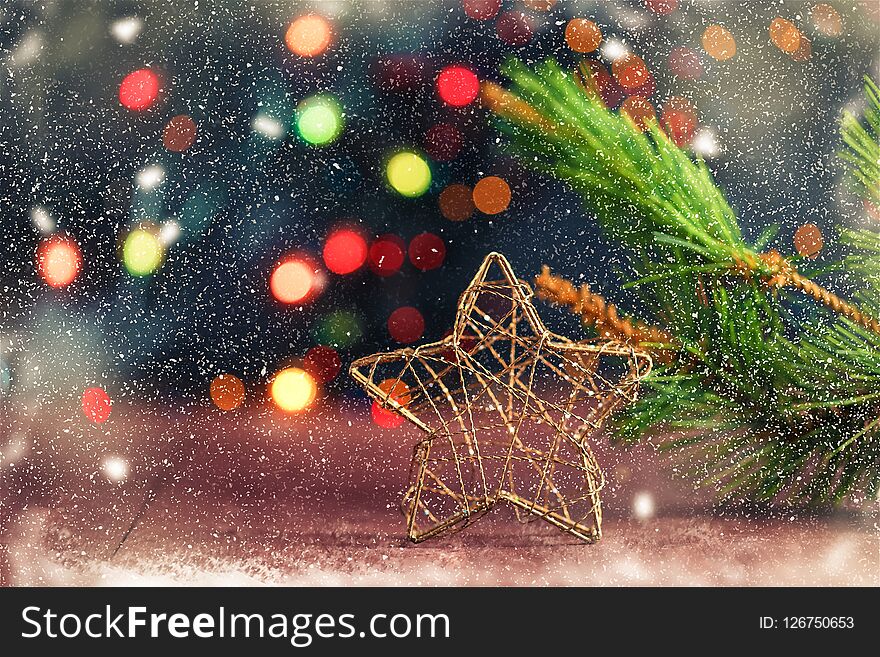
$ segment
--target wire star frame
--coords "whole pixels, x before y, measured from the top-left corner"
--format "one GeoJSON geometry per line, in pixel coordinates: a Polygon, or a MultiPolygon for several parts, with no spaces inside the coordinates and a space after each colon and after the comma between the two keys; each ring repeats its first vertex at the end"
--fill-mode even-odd
{"type": "Polygon", "coordinates": [[[497,252],[488,255],[459,301],[453,332],[441,341],[361,358],[351,365],[350,374],[384,409],[401,415],[427,434],[414,448],[409,487],[401,501],[409,539],[418,542],[467,527],[502,501],[509,503],[522,523],[539,518],[588,543],[601,538],[601,490],[606,480],[589,444],[611,412],[636,398],[639,381],[651,371],[650,355],[623,343],[607,340],[575,342],[547,330],[533,305],[531,287],[516,277],[507,259],[497,252]]]}

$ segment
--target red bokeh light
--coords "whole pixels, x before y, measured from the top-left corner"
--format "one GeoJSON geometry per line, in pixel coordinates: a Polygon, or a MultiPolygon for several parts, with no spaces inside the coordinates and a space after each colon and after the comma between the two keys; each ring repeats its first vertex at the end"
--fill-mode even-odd
{"type": "Polygon", "coordinates": [[[474,101],[478,96],[480,88],[479,80],[474,72],[465,66],[457,65],[443,67],[436,81],[437,91],[442,101],[449,105],[456,107],[463,107],[474,101]]]}
{"type": "Polygon", "coordinates": [[[37,250],[36,266],[39,274],[48,285],[54,288],[62,288],[68,286],[76,277],[81,269],[82,261],[79,247],[71,238],[61,235],[56,235],[43,240],[37,250]]]}
{"type": "Polygon", "coordinates": [[[638,89],[648,82],[648,78],[650,74],[643,60],[636,55],[630,54],[615,60],[612,65],[612,72],[615,78],[623,89],[632,91],[638,89]]]}
{"type": "Polygon", "coordinates": [[[147,109],[156,101],[159,91],[159,78],[151,69],[143,68],[135,71],[127,75],[122,81],[119,88],[119,99],[121,104],[128,109],[138,111],[147,109]]]}
{"type": "Polygon", "coordinates": [[[409,245],[408,254],[411,262],[418,270],[425,271],[435,269],[441,266],[445,258],[446,252],[445,242],[438,236],[432,233],[426,232],[413,237],[409,245]]]}
{"type": "Polygon", "coordinates": [[[370,268],[375,274],[385,277],[390,276],[399,271],[406,257],[406,246],[403,240],[395,235],[388,234],[381,236],[375,240],[369,248],[368,259],[370,268]]]}
{"type": "Polygon", "coordinates": [[[389,317],[387,324],[389,333],[393,339],[403,344],[409,344],[415,342],[423,335],[425,327],[424,319],[422,315],[416,308],[408,306],[404,306],[393,311],[389,317]]]}
{"type": "Polygon", "coordinates": [[[508,45],[515,46],[522,46],[527,44],[531,41],[533,34],[532,26],[528,16],[522,12],[514,11],[509,11],[502,14],[499,18],[496,24],[496,33],[501,40],[508,45]]]}
{"type": "Polygon", "coordinates": [[[668,64],[670,69],[674,75],[681,79],[699,79],[703,74],[704,70],[698,51],[686,46],[680,46],[673,49],[670,53],[668,60],[668,64]]]}
{"type": "Polygon", "coordinates": [[[329,234],[325,242],[322,255],[325,264],[331,272],[342,275],[353,273],[363,265],[367,258],[368,250],[366,241],[362,235],[354,229],[337,229],[329,234]]]}
{"type": "Polygon", "coordinates": [[[318,278],[314,266],[309,262],[303,259],[292,257],[278,264],[273,271],[270,278],[270,290],[273,297],[282,303],[291,304],[300,304],[309,301],[314,295],[318,287],[318,278]]]}
{"type": "Polygon", "coordinates": [[[645,0],[645,4],[646,8],[654,13],[662,15],[667,15],[673,12],[678,6],[678,0],[645,0]]]}
{"type": "Polygon", "coordinates": [[[342,365],[340,357],[336,350],[327,346],[319,345],[309,349],[306,354],[303,363],[303,369],[310,374],[320,383],[326,383],[333,380],[339,373],[342,365]]]}
{"type": "Polygon", "coordinates": [[[486,20],[490,19],[496,15],[500,9],[503,0],[463,0],[462,3],[465,14],[470,18],[476,20],[486,20]]]}
{"type": "Polygon", "coordinates": [[[661,125],[672,140],[678,147],[683,147],[690,143],[695,133],[698,121],[696,108],[693,103],[683,97],[672,97],[666,104],[661,115],[661,125]]]}
{"type": "Polygon", "coordinates": [[[381,428],[391,429],[399,427],[404,423],[405,418],[391,410],[382,407],[377,401],[373,401],[371,407],[371,413],[374,423],[381,428]]]}
{"type": "Polygon", "coordinates": [[[425,149],[430,157],[436,161],[444,162],[452,160],[457,157],[461,150],[462,144],[462,137],[460,131],[453,125],[446,123],[438,123],[430,128],[425,135],[425,149]]]}
{"type": "Polygon", "coordinates": [[[98,424],[105,422],[109,418],[111,411],[111,401],[109,396],[101,387],[92,387],[87,389],[83,392],[81,402],[84,415],[92,422],[98,424]]]}

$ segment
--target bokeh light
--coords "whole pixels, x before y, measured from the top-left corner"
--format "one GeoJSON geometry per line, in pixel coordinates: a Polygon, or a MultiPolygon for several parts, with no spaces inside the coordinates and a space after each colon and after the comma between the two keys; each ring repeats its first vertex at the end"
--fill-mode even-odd
{"type": "Polygon", "coordinates": [[[792,54],[796,52],[800,46],[801,34],[799,29],[791,22],[781,17],[777,17],[772,20],[769,26],[769,35],[772,43],[785,53],[792,54]]]}
{"type": "Polygon", "coordinates": [[[342,349],[350,347],[359,341],[364,336],[360,318],[352,312],[345,310],[335,310],[323,318],[317,323],[315,331],[315,338],[318,343],[331,346],[338,349],[342,349]]]}
{"type": "Polygon", "coordinates": [[[403,344],[409,344],[415,342],[423,335],[425,327],[424,318],[419,310],[410,306],[403,306],[392,312],[387,322],[387,326],[389,333],[394,340],[403,344]]]}
{"type": "Polygon", "coordinates": [[[649,72],[643,60],[635,55],[631,54],[615,60],[612,65],[612,73],[622,88],[626,90],[635,90],[644,85],[648,80],[649,72]]]}
{"type": "Polygon", "coordinates": [[[442,214],[446,218],[452,221],[464,221],[471,217],[475,209],[475,205],[473,201],[471,188],[463,184],[454,183],[447,186],[439,195],[438,203],[442,214]]]}
{"type": "Polygon", "coordinates": [[[130,275],[138,277],[148,276],[156,271],[163,261],[164,249],[156,232],[145,228],[136,228],[129,233],[124,242],[122,252],[123,265],[130,275]]]}
{"type": "Polygon", "coordinates": [[[677,146],[683,147],[690,143],[694,136],[698,121],[696,106],[690,101],[682,97],[673,96],[665,104],[661,117],[661,124],[668,135],[677,146]]]}
{"type": "Polygon", "coordinates": [[[819,3],[813,7],[809,14],[813,25],[818,32],[824,36],[835,37],[839,36],[842,32],[843,23],[840,15],[834,7],[825,3],[819,3]]]}
{"type": "Polygon", "coordinates": [[[668,65],[673,74],[678,78],[688,80],[701,78],[704,72],[703,65],[699,53],[695,50],[686,46],[679,46],[671,50],[668,60],[668,65]]]}
{"type": "Polygon", "coordinates": [[[369,265],[371,270],[378,275],[384,277],[391,276],[399,271],[405,259],[406,245],[401,238],[395,235],[386,234],[379,237],[370,245],[368,256],[369,265]]]}
{"type": "Polygon", "coordinates": [[[232,410],[240,406],[245,397],[245,388],[243,383],[237,376],[227,373],[216,376],[212,381],[209,388],[210,396],[214,404],[220,409],[226,411],[232,410]]]}
{"type": "Polygon", "coordinates": [[[441,162],[451,161],[459,155],[462,147],[462,136],[460,131],[453,125],[446,123],[438,123],[433,126],[426,132],[424,146],[428,154],[433,160],[441,162]]]}
{"type": "Polygon", "coordinates": [[[725,61],[730,59],[736,55],[736,42],[731,32],[723,26],[718,24],[714,24],[707,27],[704,32],[701,39],[703,48],[709,56],[718,61],[725,61]]]}
{"type": "Polygon", "coordinates": [[[799,255],[808,258],[815,258],[820,252],[824,244],[824,240],[821,232],[818,226],[812,223],[806,223],[797,228],[794,234],[793,242],[796,250],[799,255]]]}
{"type": "Polygon", "coordinates": [[[403,416],[389,409],[383,407],[379,402],[374,400],[371,405],[371,416],[373,421],[378,427],[386,429],[392,429],[400,427],[406,420],[403,416]]]}
{"type": "Polygon", "coordinates": [[[336,140],[341,133],[344,126],[343,114],[340,106],[332,97],[325,95],[317,95],[309,98],[301,102],[297,109],[296,116],[296,122],[297,132],[302,139],[311,145],[322,146],[329,144],[336,140]]]}
{"type": "Polygon", "coordinates": [[[182,152],[187,150],[194,143],[197,133],[197,127],[192,118],[186,115],[179,115],[172,118],[166,125],[163,132],[163,144],[165,148],[172,152],[182,152]]]}
{"type": "Polygon", "coordinates": [[[574,18],[567,23],[565,31],[565,39],[569,48],[575,52],[582,53],[589,53],[598,49],[602,40],[602,34],[598,25],[589,19],[579,18],[574,18]]]}
{"type": "Polygon", "coordinates": [[[391,187],[403,196],[413,198],[423,195],[430,186],[432,177],[430,168],[424,158],[411,151],[402,151],[391,157],[386,166],[386,177],[391,187]]]}
{"type": "Polygon", "coordinates": [[[158,97],[159,89],[159,78],[152,70],[146,68],[135,71],[127,75],[122,81],[119,88],[119,101],[125,108],[136,111],[144,110],[152,106],[158,97]]]}
{"type": "Polygon", "coordinates": [[[291,257],[278,264],[271,274],[269,283],[271,295],[280,302],[287,304],[301,304],[311,300],[317,290],[318,284],[318,278],[313,264],[305,260],[297,257],[291,257]]]}
{"type": "Polygon", "coordinates": [[[367,259],[368,251],[366,240],[358,231],[347,228],[332,231],[326,239],[322,254],[325,265],[331,272],[341,275],[351,274],[361,268],[367,259]]]}
{"type": "Polygon", "coordinates": [[[285,42],[289,50],[298,56],[312,58],[323,54],[331,44],[333,37],[333,30],[329,20],[317,14],[307,14],[298,17],[290,25],[285,35],[285,42]]]}
{"type": "Polygon", "coordinates": [[[496,32],[499,38],[506,44],[512,46],[523,46],[527,44],[531,41],[533,34],[532,24],[529,16],[519,11],[508,11],[501,14],[496,23],[496,32]]]}
{"type": "Polygon", "coordinates": [[[644,0],[644,4],[648,10],[656,14],[662,15],[666,15],[670,14],[676,10],[678,6],[678,0],[644,0]]]}
{"type": "Polygon", "coordinates": [[[650,101],[640,96],[633,96],[626,98],[620,109],[621,114],[629,118],[640,131],[645,131],[651,121],[656,121],[656,113],[654,108],[650,101]]]}
{"type": "Polygon", "coordinates": [[[473,189],[472,198],[477,209],[486,214],[492,215],[504,212],[509,206],[511,199],[511,191],[509,186],[505,180],[496,176],[488,176],[477,182],[473,189]]]}
{"type": "Polygon", "coordinates": [[[96,424],[104,423],[109,417],[111,413],[111,401],[109,396],[104,389],[97,387],[89,387],[82,393],[81,402],[82,410],[85,416],[92,422],[96,424]]]}
{"type": "Polygon", "coordinates": [[[275,375],[270,385],[270,396],[278,408],[287,413],[298,413],[311,406],[317,395],[317,384],[313,376],[306,371],[296,367],[289,367],[281,370],[275,375]]]}
{"type": "Polygon", "coordinates": [[[62,288],[71,284],[79,273],[82,265],[82,259],[79,247],[75,241],[66,235],[54,235],[42,240],[37,250],[36,265],[38,273],[47,284],[54,288],[62,288]]]}
{"type": "Polygon", "coordinates": [[[429,232],[424,232],[414,237],[410,242],[408,250],[409,259],[416,268],[422,271],[428,271],[440,267],[445,259],[446,251],[446,247],[444,241],[438,236],[429,232]]]}
{"type": "Polygon", "coordinates": [[[125,459],[119,456],[108,456],[103,459],[102,466],[102,470],[109,481],[113,483],[122,483],[127,479],[129,472],[129,464],[125,459]]]}
{"type": "Polygon", "coordinates": [[[438,76],[436,83],[437,93],[443,102],[454,107],[463,107],[474,101],[479,94],[480,86],[479,80],[475,73],[465,66],[457,65],[451,65],[443,68],[438,76]]]}
{"type": "Polygon", "coordinates": [[[331,347],[323,345],[318,345],[309,349],[306,354],[303,361],[303,368],[313,376],[317,382],[327,383],[333,380],[338,375],[341,370],[342,364],[341,359],[337,351],[331,347]]]}
{"type": "Polygon", "coordinates": [[[502,0],[461,0],[465,14],[470,18],[476,20],[488,20],[496,16],[502,4],[502,0]]]}

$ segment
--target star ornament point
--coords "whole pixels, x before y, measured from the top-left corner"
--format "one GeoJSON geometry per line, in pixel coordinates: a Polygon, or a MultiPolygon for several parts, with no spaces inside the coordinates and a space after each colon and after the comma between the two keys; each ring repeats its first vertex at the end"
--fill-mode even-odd
{"type": "Polygon", "coordinates": [[[402,415],[425,434],[415,446],[409,484],[402,501],[408,536],[414,542],[460,530],[503,502],[512,506],[518,519],[524,522],[540,518],[583,541],[592,542],[601,538],[601,490],[605,478],[589,444],[601,431],[606,417],[619,406],[634,401],[640,380],[651,370],[651,356],[628,345],[608,340],[573,341],[548,331],[533,305],[531,286],[516,277],[506,258],[497,252],[487,256],[459,300],[453,331],[439,341],[364,357],[352,363],[350,374],[380,406],[402,415]]]}

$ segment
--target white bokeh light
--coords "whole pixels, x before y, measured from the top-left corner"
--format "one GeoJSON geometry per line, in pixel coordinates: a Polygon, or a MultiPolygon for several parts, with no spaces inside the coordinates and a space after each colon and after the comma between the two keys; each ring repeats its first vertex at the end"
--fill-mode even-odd
{"type": "Polygon", "coordinates": [[[138,16],[130,16],[114,21],[111,26],[111,32],[115,39],[121,43],[130,44],[136,39],[143,27],[143,22],[138,16]]]}
{"type": "Polygon", "coordinates": [[[156,188],[164,181],[165,175],[165,169],[160,165],[154,164],[146,167],[137,173],[135,179],[136,185],[144,191],[149,191],[156,188]]]}
{"type": "Polygon", "coordinates": [[[118,456],[108,456],[103,459],[102,468],[108,480],[115,483],[119,483],[124,482],[128,475],[129,471],[129,466],[126,460],[118,456]]]}
{"type": "Polygon", "coordinates": [[[632,512],[635,517],[640,520],[646,520],[652,518],[655,514],[655,502],[653,496],[645,490],[636,494],[633,499],[632,506],[632,512]]]}
{"type": "Polygon", "coordinates": [[[278,139],[284,136],[284,127],[280,122],[265,114],[257,114],[252,121],[252,127],[254,131],[263,136],[272,139],[278,139]]]}

